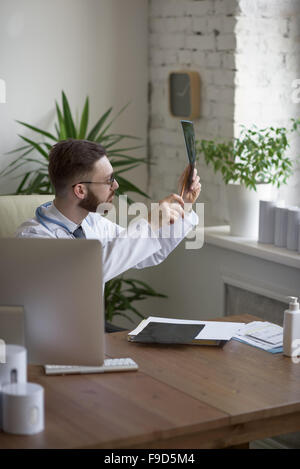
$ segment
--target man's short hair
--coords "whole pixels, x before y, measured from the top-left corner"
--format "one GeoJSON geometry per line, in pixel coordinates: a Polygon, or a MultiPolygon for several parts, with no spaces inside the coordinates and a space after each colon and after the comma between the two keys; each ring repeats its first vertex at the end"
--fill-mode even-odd
{"type": "Polygon", "coordinates": [[[56,195],[61,196],[67,195],[66,194],[68,187],[78,182],[89,175],[93,169],[94,165],[101,157],[106,156],[106,152],[103,146],[96,142],[83,140],[67,139],[69,140],[60,141],[51,148],[49,155],[49,163],[48,170],[50,179],[55,191],[56,195]]]}

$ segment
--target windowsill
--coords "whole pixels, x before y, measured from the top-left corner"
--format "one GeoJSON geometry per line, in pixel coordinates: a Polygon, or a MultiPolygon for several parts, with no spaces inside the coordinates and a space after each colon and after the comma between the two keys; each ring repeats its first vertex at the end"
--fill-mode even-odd
{"type": "Polygon", "coordinates": [[[254,256],[259,258],[289,266],[289,267],[300,268],[300,254],[296,251],[291,251],[284,248],[279,248],[269,244],[261,244],[256,240],[233,236],[230,235],[230,226],[211,226],[206,228],[205,229],[205,243],[239,252],[245,254],[254,256]]]}

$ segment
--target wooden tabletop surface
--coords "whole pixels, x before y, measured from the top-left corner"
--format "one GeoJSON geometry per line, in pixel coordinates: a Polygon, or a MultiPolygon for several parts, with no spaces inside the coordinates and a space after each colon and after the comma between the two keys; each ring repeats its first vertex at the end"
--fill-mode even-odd
{"type": "MultiPolygon", "coordinates": [[[[140,371],[91,375],[45,376],[42,367],[29,366],[29,381],[41,384],[45,389],[45,431],[33,436],[17,436],[0,433],[0,448],[131,448],[135,447],[154,448],[211,448],[243,443],[257,438],[300,430],[300,366],[281,354],[271,354],[231,339],[223,348],[207,346],[176,346],[129,343],[125,332],[106,334],[106,353],[108,357],[131,357],[138,363],[140,371]]],[[[258,319],[244,314],[219,319],[240,322],[248,322],[258,319]]]]}

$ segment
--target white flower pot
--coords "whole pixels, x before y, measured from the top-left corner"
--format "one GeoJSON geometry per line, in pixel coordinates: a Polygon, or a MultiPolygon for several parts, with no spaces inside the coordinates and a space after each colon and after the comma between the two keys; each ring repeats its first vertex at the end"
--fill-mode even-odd
{"type": "Polygon", "coordinates": [[[272,192],[272,186],[269,184],[257,184],[257,191],[249,189],[242,185],[233,183],[226,186],[230,225],[230,234],[234,236],[239,236],[241,237],[258,239],[259,211],[259,200],[270,200],[272,192]]]}

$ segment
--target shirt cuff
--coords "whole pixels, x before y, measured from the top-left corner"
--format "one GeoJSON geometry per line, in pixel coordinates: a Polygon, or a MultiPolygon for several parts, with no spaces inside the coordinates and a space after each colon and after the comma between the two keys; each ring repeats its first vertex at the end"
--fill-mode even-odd
{"type": "Polygon", "coordinates": [[[186,214],[184,219],[194,227],[198,225],[199,221],[199,217],[198,216],[195,212],[194,210],[190,210],[192,211],[186,214]]]}

